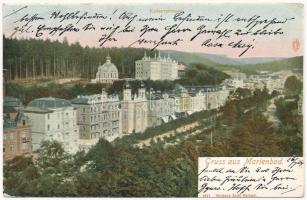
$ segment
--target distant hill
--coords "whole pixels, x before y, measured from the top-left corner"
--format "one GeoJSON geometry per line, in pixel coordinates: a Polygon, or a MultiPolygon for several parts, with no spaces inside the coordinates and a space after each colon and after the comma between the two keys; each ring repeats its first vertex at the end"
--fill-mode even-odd
{"type": "Polygon", "coordinates": [[[200,53],[199,55],[216,63],[220,64],[237,65],[254,64],[263,63],[285,59],[286,58],[278,57],[260,57],[242,58],[230,58],[225,55],[206,54],[200,53]]]}
{"type": "Polygon", "coordinates": [[[268,70],[272,71],[285,70],[291,70],[295,68],[303,68],[303,57],[301,56],[289,58],[273,57],[244,58],[230,58],[223,55],[206,54],[198,53],[192,53],[176,51],[161,51],[163,56],[169,53],[172,58],[186,64],[197,63],[201,63],[208,67],[212,67],[219,70],[239,69],[247,73],[254,73],[258,70],[268,70]]]}
{"type": "Polygon", "coordinates": [[[169,53],[171,58],[187,65],[194,63],[200,63],[205,65],[205,66],[214,68],[220,70],[225,70],[233,68],[235,68],[235,66],[226,66],[224,67],[223,65],[216,62],[211,59],[207,58],[202,55],[198,53],[183,52],[179,51],[169,50],[165,50],[167,51],[161,51],[161,55],[164,56],[168,55],[169,53]]]}
{"type": "Polygon", "coordinates": [[[303,69],[303,56],[299,56],[297,57],[287,58],[285,59],[274,61],[263,63],[254,64],[246,65],[242,65],[236,67],[243,70],[246,69],[252,70],[254,71],[259,70],[264,70],[275,71],[284,70],[303,69]]]}

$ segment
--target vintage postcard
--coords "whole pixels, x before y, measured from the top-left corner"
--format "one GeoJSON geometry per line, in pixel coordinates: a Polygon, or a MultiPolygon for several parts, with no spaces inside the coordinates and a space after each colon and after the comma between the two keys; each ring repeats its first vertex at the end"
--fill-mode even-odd
{"type": "Polygon", "coordinates": [[[304,197],[305,180],[303,146],[303,67],[304,45],[304,3],[237,3],[179,2],[171,1],[167,3],[113,2],[64,3],[58,2],[6,2],[2,6],[2,50],[3,54],[2,77],[2,122],[3,196],[8,197],[196,197],[207,198],[304,197]]]}

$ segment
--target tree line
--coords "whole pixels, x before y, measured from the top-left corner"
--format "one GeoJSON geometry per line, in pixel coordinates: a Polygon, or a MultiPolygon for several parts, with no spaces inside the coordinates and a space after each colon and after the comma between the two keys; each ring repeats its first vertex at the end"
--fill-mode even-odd
{"type": "MultiPolygon", "coordinates": [[[[144,55],[145,49],[141,48],[97,48],[83,47],[77,42],[69,44],[66,38],[61,42],[57,40],[53,41],[48,39],[44,40],[28,39],[21,39],[7,38],[3,36],[3,40],[4,50],[3,54],[4,74],[6,80],[31,80],[53,78],[78,78],[91,79],[95,78],[98,66],[104,63],[107,55],[111,55],[111,60],[116,66],[119,72],[119,78],[133,78],[135,75],[135,61],[141,59],[144,55]]],[[[214,69],[203,64],[192,64],[188,66],[186,75],[181,80],[177,81],[181,84],[186,85],[216,84],[228,77],[225,73],[214,69]]],[[[156,51],[147,51],[147,56],[153,57],[156,51]]]]}
{"type": "MultiPolygon", "coordinates": [[[[28,79],[27,80],[46,78],[61,78],[76,77],[88,79],[94,78],[99,65],[104,63],[108,54],[111,56],[111,60],[118,68],[120,77],[134,77],[134,62],[143,57],[145,49],[137,48],[91,48],[87,46],[83,48],[78,42],[69,44],[66,38],[61,42],[57,40],[53,41],[48,39],[44,40],[30,39],[23,39],[7,38],[3,35],[3,61],[5,72],[5,76],[6,80],[28,79]]],[[[147,56],[153,56],[156,52],[152,51],[148,51],[147,56]]]]}

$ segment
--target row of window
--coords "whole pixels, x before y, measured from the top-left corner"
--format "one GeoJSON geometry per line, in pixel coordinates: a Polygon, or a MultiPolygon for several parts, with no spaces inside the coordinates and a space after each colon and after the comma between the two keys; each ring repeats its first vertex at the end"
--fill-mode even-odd
{"type": "MultiPolygon", "coordinates": [[[[4,133],[3,138],[4,141],[9,140],[14,140],[15,138],[15,133],[10,133],[8,137],[6,133],[5,135],[4,133]]],[[[29,141],[30,139],[28,137],[24,136],[21,137],[21,142],[24,143],[30,142],[29,141]]]]}
{"type": "MultiPolygon", "coordinates": [[[[95,125],[91,125],[90,130],[99,130],[107,127],[111,128],[109,127],[110,125],[110,123],[106,123],[107,122],[103,123],[100,123],[95,125]]],[[[118,121],[114,121],[116,122],[112,122],[111,125],[111,126],[116,128],[116,127],[120,126],[119,125],[118,121]]],[[[85,131],[85,127],[84,125],[84,129],[85,131]]]]}
{"type": "MultiPolygon", "coordinates": [[[[105,105],[103,106],[95,106],[90,108],[90,112],[93,113],[93,112],[96,113],[96,112],[109,111],[117,109],[121,108],[120,107],[119,105],[111,105],[107,106],[105,105]]],[[[83,108],[83,113],[85,113],[86,109],[87,108],[83,108]]]]}
{"type": "Polygon", "coordinates": [[[11,133],[8,135],[4,134],[3,137],[4,142],[5,141],[8,140],[14,140],[15,136],[14,137],[15,133],[11,133]]]}
{"type": "MultiPolygon", "coordinates": [[[[57,115],[58,120],[59,119],[61,115],[63,119],[65,117],[63,116],[68,117],[69,117],[69,112],[64,113],[66,112],[58,112],[57,115]]],[[[50,115],[49,113],[47,116],[48,121],[49,120],[51,116],[50,115]]],[[[76,113],[72,112],[72,116],[76,115],[74,114],[76,113]]]]}
{"type": "MultiPolygon", "coordinates": [[[[14,151],[14,145],[12,143],[9,147],[9,151],[12,152],[14,151]]],[[[3,153],[7,152],[6,151],[5,147],[4,149],[3,147],[3,153]]]]}
{"type": "MultiPolygon", "coordinates": [[[[28,150],[29,148],[29,138],[22,138],[21,149],[22,150],[28,150]]],[[[9,151],[11,152],[15,151],[15,146],[14,144],[10,144],[9,147],[9,151]]],[[[3,152],[5,152],[5,148],[3,148],[3,152]]]]}
{"type": "MultiPolygon", "coordinates": [[[[69,124],[71,124],[69,122],[65,122],[65,124],[63,124],[63,128],[69,128],[69,124]]],[[[47,130],[50,131],[50,124],[47,124],[47,130]]],[[[58,125],[57,123],[57,129],[60,129],[61,128],[59,123],[58,125]]],[[[75,122],[74,119],[72,123],[73,123],[74,126],[75,122]]]]}
{"type": "Polygon", "coordinates": [[[106,137],[109,137],[114,136],[117,131],[118,133],[118,129],[112,129],[112,132],[108,131],[109,132],[99,133],[91,133],[91,137],[92,139],[96,138],[100,138],[108,136],[106,137]]]}
{"type": "MultiPolygon", "coordinates": [[[[103,121],[111,119],[115,119],[119,118],[120,111],[119,113],[119,111],[117,112],[113,112],[110,114],[111,113],[97,115],[93,116],[91,116],[91,122],[103,121]]],[[[86,122],[86,116],[82,116],[83,123],[84,122],[86,122]]]]}
{"type": "Polygon", "coordinates": [[[99,75],[98,78],[98,79],[103,78],[117,78],[118,77],[116,73],[102,73],[102,75],[101,77],[101,73],[97,74],[99,75]]]}

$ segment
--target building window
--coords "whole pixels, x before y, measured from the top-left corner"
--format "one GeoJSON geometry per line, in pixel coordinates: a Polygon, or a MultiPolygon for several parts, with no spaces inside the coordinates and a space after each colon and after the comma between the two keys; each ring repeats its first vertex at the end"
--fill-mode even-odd
{"type": "Polygon", "coordinates": [[[50,129],[50,125],[48,123],[47,128],[48,132],[50,129]]]}
{"type": "Polygon", "coordinates": [[[85,113],[85,108],[83,108],[83,113],[85,113]]]}
{"type": "Polygon", "coordinates": [[[29,141],[30,140],[26,137],[22,137],[22,141],[20,142],[22,142],[21,147],[22,150],[27,150],[28,148],[28,144],[27,144],[29,141]]]}
{"type": "Polygon", "coordinates": [[[22,120],[23,127],[24,126],[25,126],[26,123],[25,120],[22,120]]]}
{"type": "Polygon", "coordinates": [[[6,134],[3,135],[3,139],[5,142],[6,138],[6,134]]]}
{"type": "Polygon", "coordinates": [[[3,152],[5,152],[5,148],[3,148],[3,152]]]}
{"type": "Polygon", "coordinates": [[[60,129],[60,125],[59,124],[57,125],[58,129],[60,129]]]}
{"type": "Polygon", "coordinates": [[[14,145],[12,145],[14,144],[10,145],[10,151],[14,151],[14,145]]]}
{"type": "Polygon", "coordinates": [[[50,114],[49,115],[48,113],[47,118],[50,119],[50,114]]]}
{"type": "Polygon", "coordinates": [[[30,140],[26,137],[22,137],[22,143],[28,143],[29,141],[30,140]]]}

